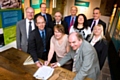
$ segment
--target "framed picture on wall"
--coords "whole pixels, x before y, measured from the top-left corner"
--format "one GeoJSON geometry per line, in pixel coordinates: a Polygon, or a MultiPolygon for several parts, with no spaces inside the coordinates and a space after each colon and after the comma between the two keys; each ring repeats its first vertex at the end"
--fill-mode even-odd
{"type": "Polygon", "coordinates": [[[113,36],[111,37],[117,51],[120,49],[120,8],[118,8],[117,13],[116,13],[114,21],[111,29],[111,33],[109,33],[113,36]]]}

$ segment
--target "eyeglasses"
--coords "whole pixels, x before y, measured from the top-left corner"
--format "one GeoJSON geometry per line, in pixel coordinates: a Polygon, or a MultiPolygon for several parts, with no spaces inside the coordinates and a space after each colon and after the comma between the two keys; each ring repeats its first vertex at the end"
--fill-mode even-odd
{"type": "Polygon", "coordinates": [[[100,14],[98,13],[92,13],[95,14],[100,14]]]}
{"type": "Polygon", "coordinates": [[[45,24],[45,22],[37,22],[37,24],[45,24]]]}

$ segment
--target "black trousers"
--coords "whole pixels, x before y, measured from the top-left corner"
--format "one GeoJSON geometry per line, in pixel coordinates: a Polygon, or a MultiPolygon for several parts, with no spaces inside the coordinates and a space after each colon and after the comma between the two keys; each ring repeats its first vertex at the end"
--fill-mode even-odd
{"type": "Polygon", "coordinates": [[[72,71],[73,64],[73,60],[72,59],[70,60],[65,64],[62,66],[60,66],[68,70],[72,71]]]}
{"type": "Polygon", "coordinates": [[[45,61],[46,61],[48,56],[48,52],[43,52],[42,55],[41,59],[45,61]]]}

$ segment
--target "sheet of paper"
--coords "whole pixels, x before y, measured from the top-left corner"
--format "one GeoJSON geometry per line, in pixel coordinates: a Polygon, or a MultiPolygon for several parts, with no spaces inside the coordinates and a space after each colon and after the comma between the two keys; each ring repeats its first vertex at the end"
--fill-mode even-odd
{"type": "Polygon", "coordinates": [[[31,56],[28,56],[26,60],[24,61],[23,65],[29,65],[34,64],[34,62],[31,56]]]}
{"type": "Polygon", "coordinates": [[[53,74],[54,70],[54,69],[48,66],[43,66],[41,67],[37,70],[33,76],[37,79],[41,79],[46,80],[53,74]]]}

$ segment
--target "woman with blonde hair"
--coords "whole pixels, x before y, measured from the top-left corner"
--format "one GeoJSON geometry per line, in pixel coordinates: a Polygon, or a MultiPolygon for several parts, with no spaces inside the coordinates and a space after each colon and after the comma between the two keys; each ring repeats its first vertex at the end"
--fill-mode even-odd
{"type": "Polygon", "coordinates": [[[93,31],[89,37],[87,37],[87,42],[88,40],[93,47],[94,45],[95,50],[96,49],[98,56],[99,61],[100,69],[101,70],[104,64],[105,60],[107,56],[108,50],[108,46],[107,41],[104,35],[103,26],[100,24],[99,24],[95,26],[93,30],[93,31]]]}
{"type": "MultiPolygon", "coordinates": [[[[68,39],[68,35],[66,34],[65,33],[64,27],[61,25],[58,24],[54,26],[54,34],[51,38],[50,45],[50,49],[48,55],[48,57],[47,62],[46,60],[44,64],[47,65],[49,64],[53,56],[54,52],[56,53],[56,60],[59,61],[69,52],[69,46],[68,39]]],[[[64,68],[69,69],[67,70],[72,70],[72,61],[68,61],[65,65],[61,66],[64,68]]]]}

